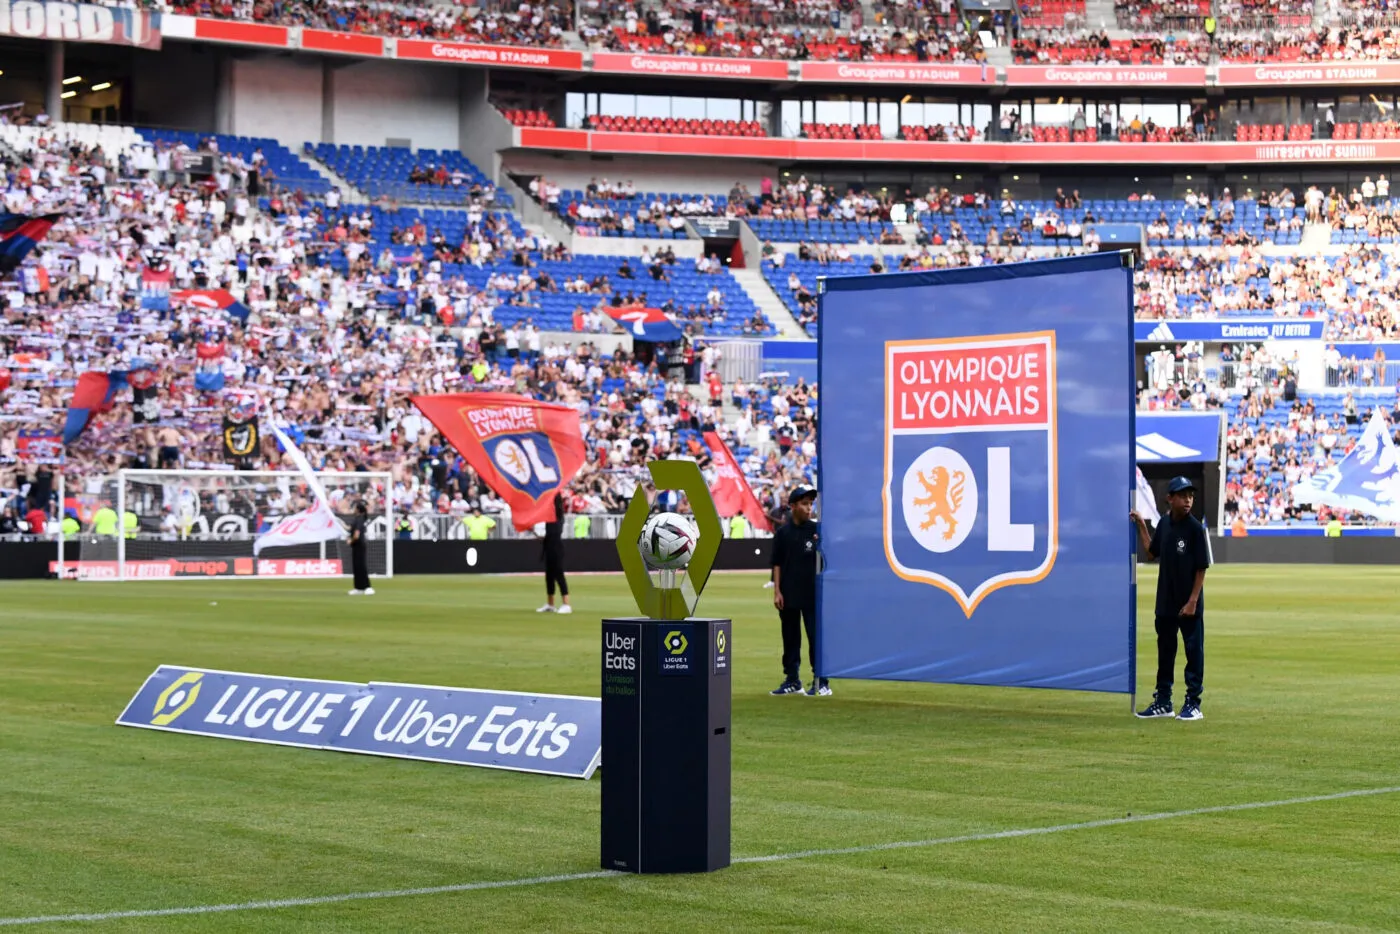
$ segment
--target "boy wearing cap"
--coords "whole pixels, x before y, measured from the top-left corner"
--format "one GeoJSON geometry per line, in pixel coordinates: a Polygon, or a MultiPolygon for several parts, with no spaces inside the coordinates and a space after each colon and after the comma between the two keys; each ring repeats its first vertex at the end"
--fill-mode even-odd
{"type": "Polygon", "coordinates": [[[831,691],[826,679],[817,679],[815,661],[815,621],[817,558],[819,550],[818,524],[811,519],[816,490],[810,486],[798,485],[789,494],[791,519],[774,532],[772,551],[774,605],[778,609],[782,627],[784,682],[771,694],[778,696],[803,692],[800,676],[802,630],[806,631],[809,659],[813,672],[813,682],[807,694],[811,696],[829,696],[831,691]]]}
{"type": "Polygon", "coordinates": [[[1203,639],[1203,584],[1206,571],[1213,563],[1208,533],[1204,525],[1191,514],[1194,498],[1194,485],[1186,477],[1177,477],[1170,482],[1168,490],[1169,511],[1150,534],[1142,517],[1135,511],[1129,514],[1137,527],[1141,544],[1151,559],[1160,559],[1155,618],[1158,647],[1158,670],[1153,702],[1136,715],[1141,718],[1171,717],[1174,713],[1171,698],[1178,631],[1185,649],[1186,661],[1184,674],[1186,697],[1177,719],[1188,721],[1204,719],[1200,707],[1204,662],[1203,639]]]}

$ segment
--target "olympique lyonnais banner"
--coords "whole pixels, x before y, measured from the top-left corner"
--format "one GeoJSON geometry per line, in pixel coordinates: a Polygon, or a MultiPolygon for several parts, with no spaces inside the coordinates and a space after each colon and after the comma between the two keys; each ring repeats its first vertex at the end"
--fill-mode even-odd
{"type": "Polygon", "coordinates": [[[1235,319],[1138,321],[1134,324],[1135,340],[1140,343],[1176,343],[1192,341],[1218,342],[1284,340],[1319,340],[1324,337],[1326,321],[1320,318],[1297,318],[1259,319],[1242,317],[1235,319]]]}
{"type": "Polygon", "coordinates": [[[589,779],[601,760],[601,702],[598,698],[452,688],[380,682],[359,683],[293,678],[161,665],[143,684],[116,721],[117,725],[246,741],[589,779]]]}
{"type": "Polygon", "coordinates": [[[161,47],[161,14],[137,10],[130,7],[104,6],[60,0],[0,0],[0,34],[24,38],[119,44],[157,50],[161,47]]]}
{"type": "Polygon", "coordinates": [[[532,49],[504,46],[471,44],[410,39],[397,39],[397,58],[463,64],[471,64],[581,71],[583,59],[580,51],[560,49],[532,49]]]}
{"type": "Polygon", "coordinates": [[[411,397],[413,402],[477,472],[490,489],[510,505],[513,523],[518,530],[529,529],[538,523],[555,521],[554,494],[568,485],[586,460],[586,449],[581,434],[578,410],[571,407],[539,402],[528,397],[505,393],[478,392],[411,397]]]}
{"type": "Polygon", "coordinates": [[[914,62],[802,62],[800,69],[801,81],[837,83],[948,85],[986,85],[995,83],[997,69],[993,66],[914,62]]]}
{"type": "Polygon", "coordinates": [[[663,75],[667,76],[754,79],[786,81],[790,77],[787,61],[773,60],[595,52],[593,56],[593,71],[598,72],[663,75]]]}
{"type": "Polygon", "coordinates": [[[1012,65],[1006,67],[1006,85],[1018,87],[1037,86],[1042,87],[1099,86],[1155,87],[1178,86],[1205,87],[1207,69],[1203,66],[1120,66],[1112,65],[1094,66],[1058,65],[1046,66],[1012,65]]]}
{"type": "Polygon", "coordinates": [[[818,350],[823,379],[820,449],[824,569],[818,591],[818,665],[822,676],[1130,692],[1135,681],[1135,586],[1125,509],[1136,486],[1133,454],[1134,380],[1131,272],[1120,253],[971,269],[828,279],[819,303],[823,323],[818,350]]]}
{"type": "MultiPolygon", "coordinates": [[[[126,562],[126,579],[156,579],[228,577],[307,578],[338,577],[344,573],[340,559],[257,559],[249,557],[206,557],[186,559],[138,560],[126,562]]],[[[81,560],[65,562],[65,572],[70,578],[81,580],[116,580],[119,575],[118,561],[113,560],[81,560]]],[[[57,573],[57,561],[51,561],[49,567],[50,573],[57,573]]]]}
{"type": "Polygon", "coordinates": [[[1017,165],[1156,165],[1211,164],[1244,165],[1311,162],[1368,162],[1400,160],[1400,140],[1340,142],[1326,141],[1267,143],[1208,142],[1202,143],[1136,143],[1102,142],[1037,144],[989,142],[981,143],[791,139],[787,138],[708,137],[521,127],[515,129],[519,147],[544,150],[643,155],[682,155],[744,159],[808,161],[871,161],[909,163],[993,163],[1017,165]]]}
{"type": "Polygon", "coordinates": [[[1223,87],[1265,87],[1374,85],[1400,83],[1400,62],[1320,62],[1316,63],[1239,64],[1223,64],[1219,66],[1217,85],[1223,87]]]}

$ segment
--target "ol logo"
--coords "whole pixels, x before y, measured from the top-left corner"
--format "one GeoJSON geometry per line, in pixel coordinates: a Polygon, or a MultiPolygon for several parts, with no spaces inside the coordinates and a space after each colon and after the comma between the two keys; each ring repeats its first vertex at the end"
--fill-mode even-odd
{"type": "Polygon", "coordinates": [[[678,630],[674,630],[667,633],[664,643],[669,655],[682,655],[688,650],[688,641],[684,633],[678,630]]]}
{"type": "Polygon", "coordinates": [[[559,474],[559,460],[547,435],[541,431],[500,435],[482,440],[482,445],[502,478],[517,490],[535,499],[558,486],[559,474]]]}
{"type": "Polygon", "coordinates": [[[1039,582],[1050,572],[1058,549],[1056,364],[1054,332],[1033,332],[960,338],[887,342],[885,379],[884,544],[891,570],[906,580],[929,584],[950,593],[969,619],[982,599],[1001,587],[1039,582]]]}
{"type": "Polygon", "coordinates": [[[186,672],[165,688],[156,699],[151,724],[155,726],[164,726],[170,724],[194,704],[199,694],[203,672],[186,672]]]}

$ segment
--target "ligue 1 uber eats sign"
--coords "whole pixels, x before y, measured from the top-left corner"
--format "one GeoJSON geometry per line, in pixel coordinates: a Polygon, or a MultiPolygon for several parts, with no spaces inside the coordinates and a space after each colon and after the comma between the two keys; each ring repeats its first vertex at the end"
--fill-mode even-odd
{"type": "Polygon", "coordinates": [[[599,765],[601,753],[600,701],[595,698],[488,691],[376,682],[366,684],[279,677],[162,665],[147,680],[116,721],[119,725],[257,742],[540,773],[588,779],[599,765]]]}

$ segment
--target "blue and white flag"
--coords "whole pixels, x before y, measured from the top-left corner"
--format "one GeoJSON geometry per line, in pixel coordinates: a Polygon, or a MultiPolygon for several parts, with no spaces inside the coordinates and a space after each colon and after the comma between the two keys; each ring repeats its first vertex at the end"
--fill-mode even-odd
{"type": "Polygon", "coordinates": [[[1334,509],[1357,512],[1387,522],[1400,522],[1400,465],[1387,421],[1378,408],[1373,414],[1360,441],[1338,464],[1318,473],[1292,489],[1293,502],[1302,505],[1325,505],[1334,509]]]}

